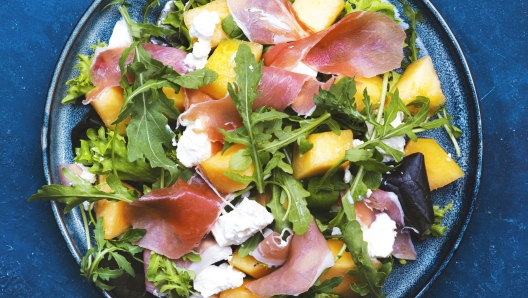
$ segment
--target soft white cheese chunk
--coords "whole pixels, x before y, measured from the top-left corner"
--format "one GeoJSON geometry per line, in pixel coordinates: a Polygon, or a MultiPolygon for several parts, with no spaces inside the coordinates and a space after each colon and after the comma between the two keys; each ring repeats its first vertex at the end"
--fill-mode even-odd
{"type": "Polygon", "coordinates": [[[108,49],[122,47],[127,47],[131,45],[132,43],[132,36],[130,32],[129,28],[125,21],[123,19],[115,23],[112,34],[109,40],[108,47],[108,49]]]}
{"type": "Polygon", "coordinates": [[[370,227],[362,227],[363,234],[363,238],[368,244],[368,252],[370,257],[377,258],[377,257],[382,258],[388,257],[392,252],[395,239],[397,233],[396,231],[396,223],[385,213],[380,213],[376,215],[376,220],[372,223],[370,227]]]}
{"type": "Polygon", "coordinates": [[[211,265],[215,263],[223,260],[227,260],[231,259],[233,252],[231,246],[222,247],[216,244],[207,248],[205,251],[200,254],[201,258],[201,261],[192,263],[187,269],[194,271],[197,275],[201,273],[204,269],[211,265]]]}
{"type": "Polygon", "coordinates": [[[189,167],[197,166],[201,162],[211,156],[212,145],[206,133],[199,132],[195,132],[195,129],[199,131],[204,129],[199,118],[194,122],[190,122],[182,121],[181,124],[187,127],[178,141],[176,151],[177,157],[184,166],[189,167]]]}
{"type": "Polygon", "coordinates": [[[194,288],[204,297],[209,297],[222,291],[238,287],[242,285],[245,274],[235,269],[226,263],[217,266],[211,265],[202,270],[197,276],[194,282],[194,288]]]}
{"type": "Polygon", "coordinates": [[[233,211],[219,217],[212,229],[212,233],[217,242],[220,246],[237,245],[241,244],[259,231],[260,231],[270,224],[274,219],[273,215],[267,211],[265,207],[250,199],[244,198],[241,203],[237,205],[233,211]]]}
{"type": "Polygon", "coordinates": [[[192,70],[200,69],[204,68],[209,54],[211,50],[211,42],[216,26],[220,21],[219,15],[215,12],[204,10],[193,19],[189,33],[190,37],[198,39],[193,45],[193,49],[192,53],[189,53],[184,60],[185,65],[192,70]]]}
{"type": "Polygon", "coordinates": [[[105,47],[97,47],[94,52],[94,56],[92,60],[92,65],[96,62],[97,57],[100,53],[110,49],[121,47],[129,47],[132,43],[132,36],[128,27],[124,19],[123,19],[115,23],[108,45],[105,47]]]}

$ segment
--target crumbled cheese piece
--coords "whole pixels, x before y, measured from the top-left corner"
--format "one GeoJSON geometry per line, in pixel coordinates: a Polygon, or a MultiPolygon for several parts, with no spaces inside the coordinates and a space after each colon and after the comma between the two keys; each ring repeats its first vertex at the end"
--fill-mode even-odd
{"type": "Polygon", "coordinates": [[[189,34],[192,38],[196,38],[198,41],[193,44],[193,49],[192,53],[189,53],[184,60],[185,65],[189,67],[192,70],[201,69],[205,67],[209,53],[211,50],[211,40],[217,25],[220,21],[219,15],[215,12],[204,10],[193,19],[189,34]]]}
{"type": "Polygon", "coordinates": [[[350,183],[351,179],[352,179],[352,175],[350,171],[350,166],[347,166],[345,169],[344,173],[343,182],[346,183],[350,183]]]}
{"type": "Polygon", "coordinates": [[[355,148],[360,145],[364,143],[364,141],[357,139],[353,139],[353,148],[355,148]]]}
{"type": "Polygon", "coordinates": [[[210,265],[201,271],[197,276],[194,282],[194,288],[204,297],[209,297],[222,291],[238,287],[242,285],[245,274],[235,269],[230,265],[225,263],[218,266],[210,265]]]}
{"type": "Polygon", "coordinates": [[[89,173],[89,168],[79,163],[74,163],[78,166],[79,166],[82,171],[79,173],[77,173],[77,175],[85,180],[86,180],[93,184],[94,183],[96,182],[96,175],[90,172],[89,173]]]}
{"type": "Polygon", "coordinates": [[[193,262],[187,269],[194,271],[197,275],[201,273],[204,269],[213,264],[223,260],[227,260],[231,259],[233,252],[231,246],[222,247],[217,244],[213,244],[200,254],[201,261],[197,262],[193,262]]]}
{"type": "Polygon", "coordinates": [[[195,129],[199,131],[204,129],[199,118],[194,122],[181,121],[183,122],[181,124],[187,127],[180,138],[177,144],[176,154],[178,159],[184,166],[189,167],[197,166],[198,164],[212,155],[212,145],[206,133],[199,132],[195,132],[195,129]]]}
{"type": "Polygon", "coordinates": [[[342,235],[342,233],[341,229],[337,227],[333,227],[331,233],[332,237],[334,235],[342,235]]]}
{"type": "Polygon", "coordinates": [[[385,213],[380,213],[376,215],[376,220],[372,223],[370,227],[362,227],[363,235],[363,240],[368,243],[368,252],[370,257],[377,257],[384,258],[389,256],[392,252],[395,239],[397,233],[396,231],[396,223],[385,213]]]}
{"type": "Polygon", "coordinates": [[[96,47],[92,61],[92,65],[94,64],[99,54],[109,49],[117,48],[122,47],[129,47],[132,43],[132,36],[129,28],[124,19],[123,19],[115,23],[108,45],[105,47],[96,47]]]}
{"type": "MultiPolygon", "coordinates": [[[[405,139],[405,135],[400,135],[402,136],[397,136],[381,141],[388,146],[404,153],[404,148],[406,143],[405,139]]],[[[396,117],[390,124],[391,126],[395,128],[403,123],[404,116],[403,112],[399,111],[396,117]]],[[[383,162],[393,161],[395,159],[391,155],[387,155],[383,149],[377,147],[376,149],[383,154],[383,162]]],[[[367,136],[371,136],[374,126],[370,123],[366,121],[367,129],[368,129],[367,136]]],[[[353,142],[354,148],[355,146],[353,142]]],[[[383,125],[383,120],[382,123],[383,125]]]]}
{"type": "Polygon", "coordinates": [[[267,211],[265,207],[250,199],[244,198],[240,204],[236,206],[234,210],[227,214],[220,216],[213,227],[212,230],[213,235],[220,246],[235,245],[240,245],[256,233],[260,231],[270,224],[274,219],[273,215],[267,211]]]}
{"type": "Polygon", "coordinates": [[[131,45],[132,43],[132,36],[128,26],[125,21],[124,19],[123,19],[115,23],[112,34],[109,40],[108,47],[108,49],[116,48],[121,47],[127,47],[131,45]]]}

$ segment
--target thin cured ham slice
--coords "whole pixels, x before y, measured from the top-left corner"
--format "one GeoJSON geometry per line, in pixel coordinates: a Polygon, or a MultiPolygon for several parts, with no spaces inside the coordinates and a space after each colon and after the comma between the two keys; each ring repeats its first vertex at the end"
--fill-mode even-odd
{"type": "Polygon", "coordinates": [[[283,264],[287,259],[289,254],[289,250],[291,241],[290,241],[293,236],[293,231],[290,229],[286,229],[280,234],[272,230],[259,244],[255,250],[250,253],[255,259],[269,266],[279,266],[283,264]],[[289,232],[289,236],[284,241],[283,238],[285,232],[289,232]]]}
{"type": "Polygon", "coordinates": [[[313,47],[323,38],[327,31],[324,30],[294,42],[277,44],[269,48],[263,56],[265,65],[284,69],[291,70],[305,57],[312,47],[313,47]]]}
{"type": "MultiPolygon", "coordinates": [[[[228,96],[219,100],[204,101],[200,103],[194,104],[186,111],[180,115],[179,122],[183,124],[193,122],[195,122],[199,118],[204,131],[208,136],[209,140],[212,142],[219,142],[224,143],[224,137],[218,130],[219,127],[227,131],[231,131],[243,125],[240,115],[236,109],[230,97],[228,96]]],[[[200,133],[198,130],[196,133],[200,133]]]]}
{"type": "Polygon", "coordinates": [[[279,111],[283,111],[294,102],[306,81],[312,79],[310,76],[272,67],[263,67],[262,70],[263,75],[258,85],[257,92],[263,92],[255,100],[253,104],[253,109],[266,105],[279,111]]]}
{"type": "Polygon", "coordinates": [[[335,79],[333,77],[326,82],[320,82],[314,79],[312,79],[306,82],[295,100],[292,105],[293,110],[300,115],[308,115],[312,112],[315,107],[315,104],[313,99],[315,94],[319,95],[319,89],[321,88],[328,91],[332,85],[335,79]]]}
{"type": "MultiPolygon", "coordinates": [[[[119,65],[119,60],[125,48],[121,47],[122,48],[114,48],[99,52],[97,56],[95,57],[90,70],[90,75],[93,83],[96,87],[117,86],[119,83],[121,76],[119,65]]],[[[167,47],[151,44],[142,44],[143,48],[152,55],[153,58],[160,61],[167,66],[172,66],[175,71],[181,74],[185,74],[189,72],[189,68],[185,66],[184,61],[187,53],[177,48],[167,47]]],[[[133,54],[131,53],[127,60],[126,64],[132,63],[133,54]]]]}
{"type": "Polygon", "coordinates": [[[277,45],[269,49],[264,56],[265,65],[288,69],[292,69],[301,61],[316,70],[323,73],[344,75],[352,77],[371,77],[398,68],[403,58],[403,46],[405,38],[405,34],[398,24],[383,14],[374,12],[356,12],[347,15],[331,27],[298,41],[286,44],[277,45]]]}
{"type": "Polygon", "coordinates": [[[314,220],[310,224],[307,232],[302,235],[294,235],[291,241],[289,256],[283,266],[266,276],[246,284],[247,288],[256,295],[266,297],[283,294],[295,296],[307,291],[313,285],[324,269],[328,268],[334,265],[334,258],[325,239],[314,220]]]}
{"type": "Polygon", "coordinates": [[[405,228],[404,215],[402,208],[397,196],[393,193],[383,191],[378,189],[372,192],[370,196],[362,201],[369,208],[373,210],[377,210],[381,212],[385,212],[396,224],[396,237],[394,242],[392,255],[400,259],[415,260],[417,256],[410,235],[409,229],[405,228]]]}
{"type": "Polygon", "coordinates": [[[201,179],[194,177],[188,183],[180,179],[171,187],[154,190],[132,203],[128,204],[125,210],[125,218],[136,228],[146,229],[148,233],[136,244],[141,247],[146,248],[173,259],[177,259],[197,247],[202,239],[210,230],[220,214],[222,206],[222,201],[201,179]]]}
{"type": "Polygon", "coordinates": [[[227,3],[231,14],[238,27],[243,31],[250,41],[262,44],[274,44],[287,42],[301,39],[309,34],[304,25],[296,19],[296,15],[291,4],[288,0],[269,0],[265,1],[259,0],[228,0],[227,3]]]}
{"type": "Polygon", "coordinates": [[[318,43],[304,57],[303,62],[322,73],[338,74],[353,77],[372,77],[399,67],[403,58],[403,46],[406,35],[402,28],[391,19],[383,14],[375,12],[355,12],[346,16],[332,27],[318,43]]]}

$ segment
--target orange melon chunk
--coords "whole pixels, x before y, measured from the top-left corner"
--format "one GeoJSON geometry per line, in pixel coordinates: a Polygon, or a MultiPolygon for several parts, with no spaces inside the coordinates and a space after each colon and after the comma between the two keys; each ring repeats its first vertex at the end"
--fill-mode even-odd
{"type": "MultiPolygon", "coordinates": [[[[341,130],[341,134],[339,136],[332,132],[327,132],[312,134],[307,137],[307,140],[313,144],[313,148],[301,156],[298,146],[296,145],[294,149],[293,162],[293,177],[298,180],[322,174],[329,170],[332,166],[344,157],[345,151],[352,148],[353,140],[353,135],[351,130],[341,130]]],[[[343,169],[350,163],[346,162],[340,167],[343,169]]]]}
{"type": "Polygon", "coordinates": [[[252,163],[249,168],[245,170],[234,170],[230,169],[229,165],[232,155],[246,148],[244,145],[238,144],[234,144],[223,153],[221,151],[212,156],[200,163],[200,168],[202,172],[212,185],[219,191],[223,193],[231,193],[243,189],[249,185],[235,181],[225,175],[224,172],[236,173],[245,176],[252,176],[254,169],[252,163]]]}
{"type": "Polygon", "coordinates": [[[418,142],[409,141],[404,150],[406,156],[420,151],[424,156],[424,158],[430,189],[433,190],[444,186],[464,176],[464,173],[458,164],[452,158],[434,139],[422,138],[418,138],[418,142]]]}
{"type": "Polygon", "coordinates": [[[233,253],[231,261],[230,259],[228,263],[235,268],[245,273],[254,278],[260,278],[269,274],[274,271],[274,267],[270,267],[265,264],[258,261],[252,256],[248,255],[243,258],[239,257],[238,253],[238,249],[233,253]]]}
{"type": "Polygon", "coordinates": [[[237,50],[241,44],[245,44],[249,46],[257,61],[261,58],[263,46],[256,43],[230,39],[222,40],[211,56],[209,58],[205,66],[206,67],[216,72],[218,76],[216,80],[209,84],[199,89],[216,99],[224,98],[228,92],[227,87],[228,83],[234,83],[236,74],[234,68],[236,65],[234,60],[237,50]]]}

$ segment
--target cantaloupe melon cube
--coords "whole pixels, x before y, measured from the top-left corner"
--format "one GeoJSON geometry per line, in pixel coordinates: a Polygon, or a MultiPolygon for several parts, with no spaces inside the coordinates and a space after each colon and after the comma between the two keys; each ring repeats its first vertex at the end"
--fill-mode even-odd
{"type": "MultiPolygon", "coordinates": [[[[357,111],[362,111],[365,107],[363,102],[364,98],[364,90],[366,89],[369,96],[371,105],[380,103],[383,80],[379,76],[375,76],[371,78],[354,78],[356,85],[356,93],[354,96],[354,102],[357,107],[357,111]]],[[[335,85],[343,76],[336,76],[335,85]]]]}
{"type": "Polygon", "coordinates": [[[339,0],[296,0],[293,5],[293,8],[297,14],[298,18],[312,30],[315,32],[321,31],[331,26],[344,8],[345,1],[339,0]]]}
{"type": "Polygon", "coordinates": [[[248,255],[243,258],[239,257],[238,253],[238,249],[232,254],[232,259],[228,261],[230,265],[254,278],[260,278],[269,274],[274,271],[274,268],[262,263],[258,261],[252,256],[248,255]]]}
{"type": "Polygon", "coordinates": [[[185,110],[184,106],[185,98],[185,94],[183,88],[180,88],[179,92],[177,93],[176,94],[175,90],[169,87],[163,87],[162,90],[166,97],[174,101],[174,105],[181,113],[185,110]]]}
{"type": "MultiPolygon", "coordinates": [[[[184,14],[184,22],[187,27],[190,31],[194,18],[204,11],[216,12],[221,20],[225,19],[230,13],[227,4],[227,0],[215,0],[205,5],[185,11],[184,14]]],[[[222,40],[230,38],[222,29],[221,22],[216,25],[211,41],[211,47],[215,48],[222,40]]]]}
{"type": "Polygon", "coordinates": [[[241,44],[245,44],[249,46],[257,61],[260,61],[262,53],[263,46],[257,43],[243,41],[231,39],[227,39],[220,42],[220,43],[208,60],[205,66],[216,72],[218,76],[216,80],[209,84],[199,89],[216,99],[224,98],[228,92],[227,87],[228,83],[234,83],[236,75],[234,68],[236,66],[234,58],[238,49],[241,44]]]}
{"type": "Polygon", "coordinates": [[[238,144],[234,144],[223,153],[220,151],[199,164],[202,172],[212,185],[219,191],[223,193],[231,193],[243,189],[249,185],[247,184],[237,182],[226,176],[223,172],[230,172],[239,174],[245,176],[252,176],[254,169],[252,164],[247,170],[234,170],[230,169],[229,165],[232,155],[246,148],[244,145],[238,144]]]}
{"type": "MultiPolygon", "coordinates": [[[[333,293],[341,295],[343,297],[355,297],[360,296],[355,292],[350,289],[350,284],[358,281],[359,279],[356,277],[346,274],[348,270],[356,269],[357,267],[352,258],[350,252],[345,252],[337,262],[325,273],[318,279],[321,281],[338,276],[343,276],[344,278],[342,282],[338,286],[333,289],[333,293]]],[[[336,239],[328,239],[327,243],[335,259],[338,254],[343,246],[344,243],[340,240],[336,239]]],[[[375,260],[374,259],[373,264],[377,270],[381,265],[380,261],[375,260]]]]}
{"type": "MultiPolygon", "coordinates": [[[[313,148],[301,156],[298,146],[295,144],[293,159],[293,177],[297,180],[323,174],[331,168],[331,167],[345,156],[345,151],[352,148],[353,140],[353,135],[351,130],[341,130],[341,134],[339,136],[332,132],[327,132],[312,134],[307,137],[307,140],[313,144],[313,148]]],[[[342,170],[348,165],[348,161],[341,166],[342,170]]]]}
{"type": "MultiPolygon", "coordinates": [[[[114,130],[116,126],[112,124],[117,118],[122,107],[124,103],[124,96],[123,89],[119,86],[113,86],[102,90],[100,94],[93,100],[92,99],[91,104],[107,128],[114,130]]],[[[130,120],[130,116],[120,123],[118,132],[121,136],[126,134],[126,125],[130,120]]]]}
{"type": "MultiPolygon", "coordinates": [[[[407,104],[416,99],[417,96],[422,96],[430,98],[429,115],[431,116],[437,111],[439,107],[445,103],[446,99],[442,91],[439,78],[433,66],[432,60],[429,56],[425,56],[410,64],[404,72],[399,80],[390,92],[394,92],[398,88],[400,98],[407,104]]],[[[411,107],[408,108],[413,112],[417,112],[418,109],[411,107]]]]}
{"type": "MultiPolygon", "coordinates": [[[[124,213],[124,209],[128,202],[118,201],[116,202],[103,199],[98,201],[94,203],[94,208],[97,219],[103,216],[103,228],[105,232],[104,239],[111,239],[116,237],[120,235],[130,228],[131,224],[125,219],[124,213]]],[[[112,189],[106,184],[102,184],[99,190],[106,192],[112,192],[112,189]]],[[[100,175],[98,178],[98,183],[100,184],[106,181],[106,175],[100,175]]],[[[130,189],[134,189],[133,187],[123,182],[123,184],[130,189]]]]}
{"type": "Polygon", "coordinates": [[[221,292],[219,296],[219,298],[261,298],[261,296],[258,296],[254,294],[244,286],[251,281],[253,281],[253,279],[245,278],[242,285],[239,287],[233,289],[229,289],[221,292]]]}
{"type": "Polygon", "coordinates": [[[404,150],[406,156],[420,151],[424,156],[424,158],[430,189],[433,190],[444,186],[464,176],[464,173],[457,163],[452,158],[434,139],[422,138],[418,138],[418,142],[409,141],[404,150]]]}

